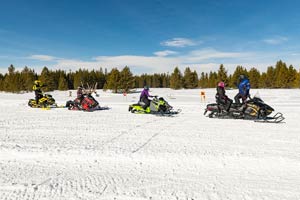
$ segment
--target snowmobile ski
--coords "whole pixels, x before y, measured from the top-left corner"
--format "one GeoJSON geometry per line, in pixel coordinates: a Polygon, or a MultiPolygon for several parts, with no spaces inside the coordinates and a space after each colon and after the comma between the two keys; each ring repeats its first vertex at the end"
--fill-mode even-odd
{"type": "Polygon", "coordinates": [[[285,118],[284,118],[282,113],[279,112],[277,113],[273,116],[272,117],[268,117],[261,119],[254,120],[255,122],[266,123],[278,123],[282,122],[285,118]]]}

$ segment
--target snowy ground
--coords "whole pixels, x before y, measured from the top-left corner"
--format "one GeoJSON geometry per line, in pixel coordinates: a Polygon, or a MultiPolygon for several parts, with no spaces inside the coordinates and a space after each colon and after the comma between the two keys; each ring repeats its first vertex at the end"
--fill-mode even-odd
{"type": "MultiPolygon", "coordinates": [[[[0,200],[62,200],[137,199],[143,200],[178,199],[190,200],[221,199],[251,200],[261,199],[280,200],[287,199],[300,200],[300,90],[252,90],[252,96],[258,91],[262,99],[286,117],[285,123],[277,124],[256,123],[251,121],[212,119],[202,116],[206,103],[214,101],[215,89],[206,90],[207,99],[205,103],[200,101],[199,90],[188,90],[152,89],[150,93],[164,96],[176,108],[182,109],[182,113],[175,117],[162,117],[128,113],[128,105],[137,101],[138,93],[125,96],[101,92],[99,99],[101,105],[108,105],[112,110],[93,112],[70,111],[63,108],[50,110],[32,109],[27,106],[28,99],[33,97],[33,93],[23,94],[14,94],[0,93],[0,200]]],[[[69,99],[67,92],[53,92],[52,94],[59,104],[64,104],[69,99]]],[[[235,95],[236,90],[226,91],[231,98],[235,95]]]]}

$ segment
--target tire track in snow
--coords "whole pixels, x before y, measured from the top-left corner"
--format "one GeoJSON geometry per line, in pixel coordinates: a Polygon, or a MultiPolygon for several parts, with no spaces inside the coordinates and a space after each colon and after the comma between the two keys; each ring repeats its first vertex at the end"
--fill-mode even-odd
{"type": "MultiPolygon", "coordinates": [[[[153,135],[146,139],[147,140],[130,152],[133,154],[139,151],[145,147],[147,145],[155,138],[163,132],[157,132],[159,133],[154,133],[153,135]]],[[[172,125],[177,123],[177,121],[175,120],[175,123],[174,121],[170,121],[167,125],[167,127],[172,126],[172,125]]],[[[175,119],[177,118],[163,118],[166,119],[175,119]]],[[[159,120],[159,119],[156,120],[152,122],[153,123],[159,120]]],[[[183,119],[182,123],[184,121],[183,119]]]]}
{"type": "MultiPolygon", "coordinates": [[[[136,129],[142,127],[139,125],[135,125],[134,127],[127,130],[120,132],[122,133],[118,135],[103,143],[103,145],[108,145],[106,144],[112,143],[116,140],[127,134],[136,129]]],[[[158,119],[154,120],[149,120],[144,123],[146,124],[152,124],[158,121],[158,119]]]]}
{"type": "Polygon", "coordinates": [[[159,133],[155,133],[157,134],[152,135],[144,144],[140,146],[136,149],[132,151],[132,153],[136,153],[137,152],[149,143],[150,143],[152,139],[158,135],[159,135],[159,133]]]}

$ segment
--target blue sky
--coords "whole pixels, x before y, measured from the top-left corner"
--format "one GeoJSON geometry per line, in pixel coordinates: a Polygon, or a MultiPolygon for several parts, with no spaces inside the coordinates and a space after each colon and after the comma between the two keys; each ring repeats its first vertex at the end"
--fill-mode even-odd
{"type": "Polygon", "coordinates": [[[135,74],[172,71],[173,67],[178,66],[182,69],[189,66],[199,72],[204,71],[216,70],[222,62],[230,72],[238,65],[242,65],[248,68],[256,67],[264,71],[269,65],[273,65],[280,59],[299,68],[300,62],[300,14],[299,10],[300,2],[296,1],[258,0],[247,1],[239,0],[182,0],[90,0],[85,1],[73,0],[27,0],[1,1],[0,12],[0,72],[6,72],[9,65],[14,64],[17,69],[21,69],[26,65],[38,71],[44,66],[54,69],[76,70],[80,67],[89,69],[102,67],[107,68],[129,66],[135,74]]]}

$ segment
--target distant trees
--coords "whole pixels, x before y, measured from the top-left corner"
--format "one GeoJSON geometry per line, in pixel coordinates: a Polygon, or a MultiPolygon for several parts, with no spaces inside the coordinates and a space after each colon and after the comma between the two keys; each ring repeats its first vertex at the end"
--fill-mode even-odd
{"type": "Polygon", "coordinates": [[[183,87],[186,89],[190,89],[197,88],[198,86],[198,75],[196,71],[193,71],[193,73],[189,67],[187,67],[184,72],[183,81],[183,87]]]}
{"type": "Polygon", "coordinates": [[[109,74],[108,75],[107,82],[105,86],[104,85],[104,89],[109,89],[113,90],[113,92],[117,93],[120,88],[120,82],[119,84],[120,78],[120,73],[118,69],[117,68],[113,68],[109,74]]]}
{"type": "Polygon", "coordinates": [[[181,73],[178,67],[175,67],[174,71],[171,75],[170,80],[170,88],[175,89],[181,89],[183,85],[183,78],[181,73]]]}
{"type": "Polygon", "coordinates": [[[134,83],[135,81],[133,75],[130,70],[128,66],[124,67],[122,71],[120,73],[120,79],[118,80],[120,87],[123,91],[124,92],[129,92],[130,90],[130,89],[134,88],[134,83]]]}
{"type": "Polygon", "coordinates": [[[37,79],[41,80],[44,85],[43,91],[76,89],[80,84],[93,86],[97,82],[97,89],[109,89],[115,92],[129,91],[133,88],[141,88],[147,85],[152,88],[163,88],[182,89],[180,88],[190,89],[199,87],[202,88],[210,88],[215,87],[219,81],[224,81],[227,87],[236,88],[239,78],[241,74],[245,75],[249,78],[252,88],[300,88],[300,71],[294,68],[292,65],[288,66],[284,62],[280,60],[273,66],[269,66],[265,72],[261,72],[254,67],[248,70],[242,66],[237,66],[232,74],[229,75],[226,69],[222,63],[217,72],[211,71],[208,73],[201,72],[199,78],[196,70],[192,71],[189,67],[185,67],[183,75],[178,67],[175,67],[172,73],[161,73],[133,75],[129,67],[125,67],[120,71],[115,67],[109,72],[105,69],[92,70],[80,69],[74,72],[68,72],[61,70],[50,70],[45,66],[39,75],[33,70],[25,66],[23,70],[17,71],[13,65],[8,66],[8,72],[4,74],[0,74],[0,91],[16,92],[25,91],[32,91],[33,82],[37,79]]]}
{"type": "Polygon", "coordinates": [[[248,71],[248,76],[249,80],[251,83],[251,87],[254,88],[259,88],[260,84],[260,76],[261,76],[259,71],[255,68],[251,68],[249,72],[248,71]]]}
{"type": "Polygon", "coordinates": [[[57,82],[59,81],[55,81],[54,76],[54,74],[50,72],[48,68],[46,67],[44,67],[39,78],[39,79],[42,83],[44,85],[43,90],[46,91],[51,91],[57,88],[58,87],[55,87],[57,82]]]}
{"type": "Polygon", "coordinates": [[[220,81],[222,81],[226,83],[228,82],[228,77],[227,72],[224,66],[222,65],[224,64],[221,64],[217,73],[217,79],[220,81]]]}
{"type": "Polygon", "coordinates": [[[64,73],[61,73],[59,79],[58,90],[68,90],[68,83],[66,77],[64,73]]]}

